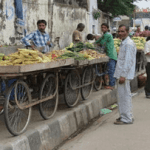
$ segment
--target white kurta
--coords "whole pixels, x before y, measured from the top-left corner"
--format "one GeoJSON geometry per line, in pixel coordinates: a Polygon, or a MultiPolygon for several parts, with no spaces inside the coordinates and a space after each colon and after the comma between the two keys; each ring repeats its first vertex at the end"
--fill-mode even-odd
{"type": "Polygon", "coordinates": [[[135,43],[129,38],[131,37],[127,37],[124,41],[122,41],[120,48],[120,50],[118,58],[115,72],[114,76],[117,80],[118,100],[119,111],[121,119],[121,121],[128,123],[132,122],[132,100],[130,88],[130,80],[132,80],[134,78],[135,74],[136,56],[136,48],[135,43]],[[120,77],[122,77],[126,78],[125,83],[123,84],[119,84],[119,81],[120,77]]]}
{"type": "Polygon", "coordinates": [[[148,62],[150,62],[150,55],[146,55],[147,53],[150,53],[150,40],[145,43],[144,52],[145,53],[147,61],[148,62]]]}

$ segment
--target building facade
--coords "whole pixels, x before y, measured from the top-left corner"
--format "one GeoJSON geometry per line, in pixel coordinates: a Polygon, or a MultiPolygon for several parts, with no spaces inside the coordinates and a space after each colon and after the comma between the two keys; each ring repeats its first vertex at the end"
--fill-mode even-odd
{"type": "Polygon", "coordinates": [[[17,45],[21,44],[20,41],[24,36],[36,30],[37,28],[37,20],[42,19],[47,20],[47,26],[46,30],[50,35],[52,41],[55,45],[54,49],[61,49],[69,45],[72,41],[72,34],[79,22],[85,24],[85,29],[82,34],[84,40],[86,40],[86,35],[89,33],[100,34],[100,24],[103,23],[103,18],[102,20],[103,15],[97,20],[93,19],[92,11],[97,8],[97,0],[0,0],[0,45],[17,45]],[[19,26],[18,24],[19,21],[19,26]]]}

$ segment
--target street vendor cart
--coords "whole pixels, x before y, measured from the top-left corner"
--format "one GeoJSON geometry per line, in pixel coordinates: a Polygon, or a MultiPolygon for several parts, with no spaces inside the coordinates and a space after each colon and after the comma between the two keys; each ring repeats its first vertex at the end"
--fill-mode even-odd
{"type": "Polygon", "coordinates": [[[103,79],[102,79],[107,70],[106,69],[106,65],[109,60],[110,59],[108,57],[102,58],[90,60],[84,60],[76,61],[74,62],[76,63],[69,68],[64,68],[68,70],[68,71],[67,75],[65,79],[64,92],[65,101],[68,107],[73,107],[78,103],[80,96],[80,92],[83,100],[84,100],[88,99],[93,89],[93,85],[97,91],[101,89],[103,81],[103,79]],[[105,68],[102,66],[105,65],[105,68]]]}
{"type": "Polygon", "coordinates": [[[57,60],[55,54],[59,52],[64,53],[64,51],[51,52],[50,54],[46,55],[41,54],[37,51],[21,50],[11,55],[10,62],[6,60],[7,61],[2,62],[0,66],[0,79],[1,83],[5,84],[5,90],[1,90],[0,101],[3,101],[4,105],[4,118],[6,126],[9,131],[12,135],[19,135],[23,133],[26,129],[30,121],[33,106],[39,105],[39,109],[41,116],[45,119],[49,119],[54,116],[54,115],[57,110],[58,103],[60,90],[64,89],[63,93],[64,95],[65,101],[68,107],[73,107],[77,105],[81,93],[83,100],[87,99],[90,95],[93,89],[93,84],[96,90],[100,90],[102,86],[102,77],[106,72],[105,67],[109,59],[107,56],[100,58],[88,60],[89,59],[81,60],[77,60],[73,58],[68,58],[64,59],[58,58],[57,60]],[[26,60],[27,64],[20,64],[22,61],[21,57],[23,58],[23,62],[26,60]],[[54,59],[50,62],[47,62],[48,57],[54,59]],[[12,65],[12,61],[19,63],[19,64],[12,65]],[[14,81],[10,84],[8,84],[11,79],[14,81]],[[39,61],[44,61],[41,63],[34,63],[39,61]]]}
{"type": "Polygon", "coordinates": [[[60,67],[69,65],[74,64],[74,59],[67,59],[65,60],[60,60],[56,62],[52,62],[35,64],[22,66],[0,66],[1,73],[0,74],[1,81],[4,80],[7,86],[7,83],[10,78],[11,79],[15,78],[16,80],[10,87],[6,86],[6,90],[2,93],[5,98],[4,107],[4,116],[6,125],[11,134],[16,135],[18,135],[24,132],[28,125],[31,117],[32,107],[33,106],[39,104],[39,110],[41,115],[44,119],[48,119],[52,117],[55,113],[57,109],[58,101],[58,72],[60,67]],[[31,90],[35,87],[32,86],[38,86],[38,82],[37,82],[33,85],[31,81],[31,80],[33,76],[37,76],[40,74],[45,75],[41,84],[37,90],[40,94],[34,93],[36,92],[31,90]]]}

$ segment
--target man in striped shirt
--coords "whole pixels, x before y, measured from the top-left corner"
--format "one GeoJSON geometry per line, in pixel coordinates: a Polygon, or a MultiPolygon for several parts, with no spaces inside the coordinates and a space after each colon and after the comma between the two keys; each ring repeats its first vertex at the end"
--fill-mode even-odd
{"type": "Polygon", "coordinates": [[[31,47],[33,50],[37,48],[35,47],[43,47],[42,53],[46,53],[50,51],[50,48],[52,45],[50,41],[50,38],[48,32],[47,34],[45,30],[47,23],[45,20],[40,20],[37,22],[38,30],[35,31],[24,37],[21,41],[26,47],[31,47]],[[33,41],[31,43],[33,44],[30,44],[29,40],[33,41]]]}

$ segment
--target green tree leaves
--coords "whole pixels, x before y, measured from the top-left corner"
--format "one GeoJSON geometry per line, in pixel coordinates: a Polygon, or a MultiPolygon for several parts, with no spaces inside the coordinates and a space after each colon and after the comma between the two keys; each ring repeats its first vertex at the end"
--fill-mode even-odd
{"type": "Polygon", "coordinates": [[[128,16],[132,14],[134,10],[135,6],[133,3],[133,0],[98,0],[98,8],[104,12],[109,13],[111,13],[113,17],[120,15],[126,15],[128,16]]]}

